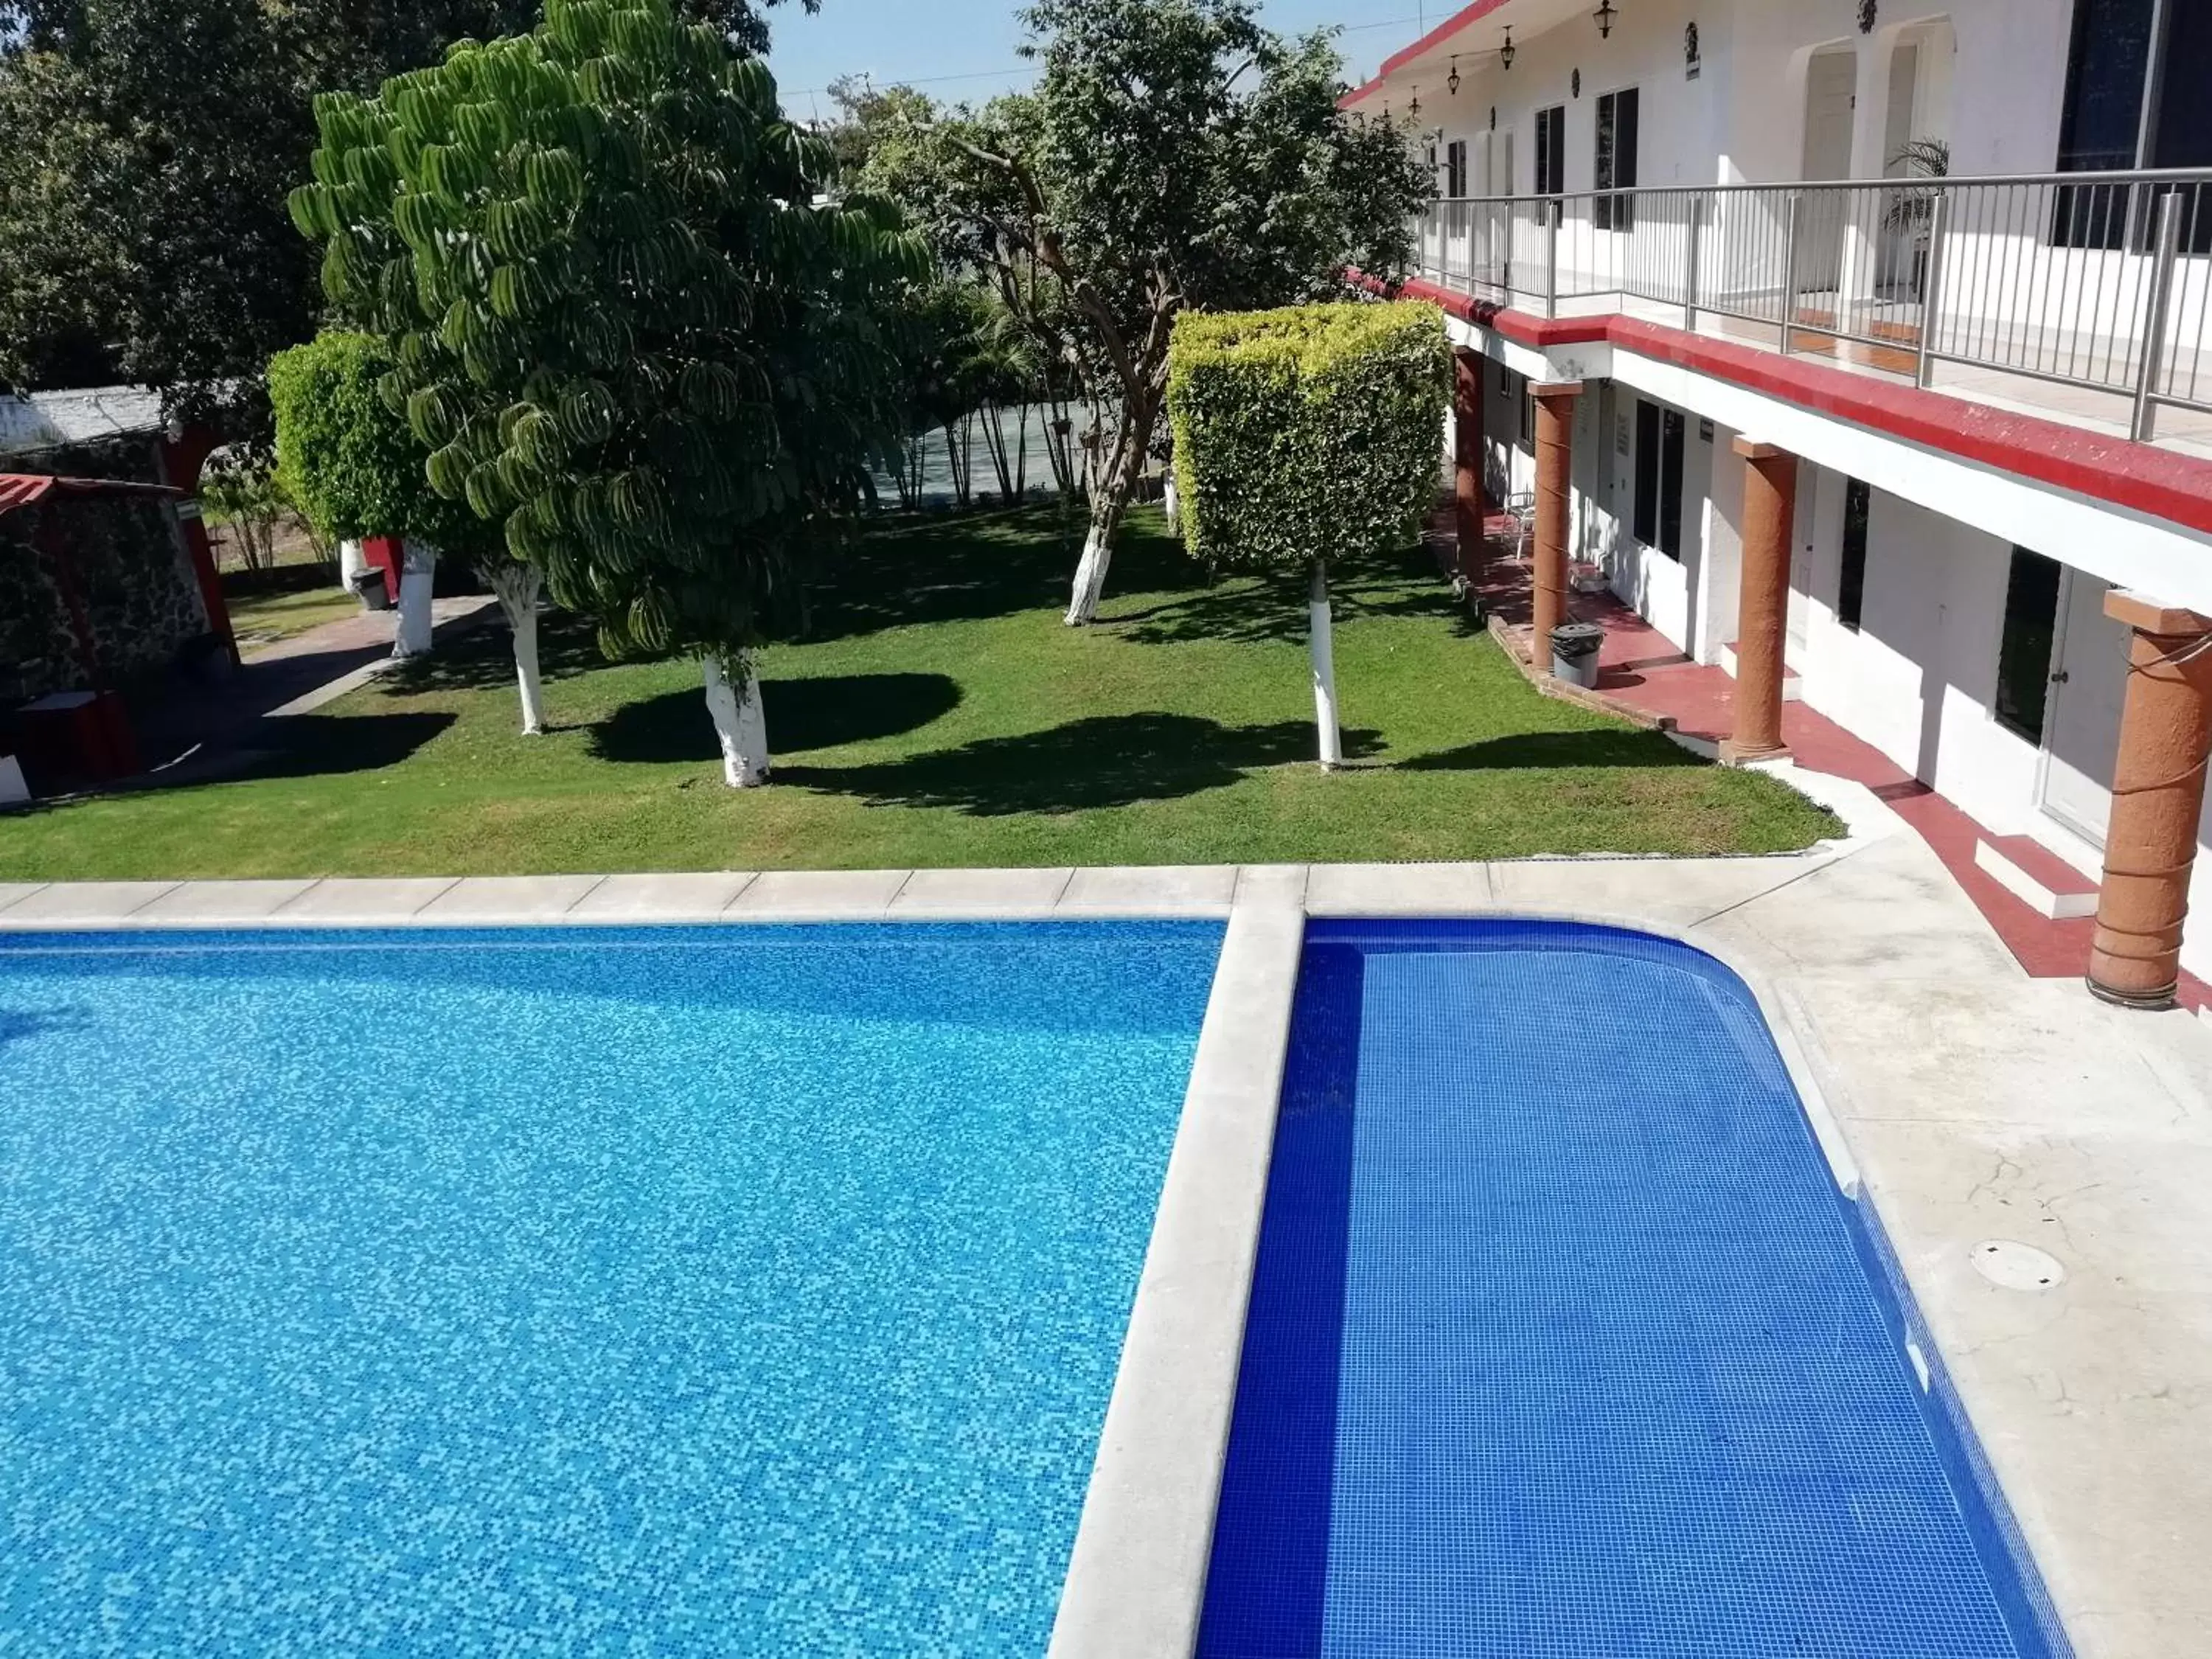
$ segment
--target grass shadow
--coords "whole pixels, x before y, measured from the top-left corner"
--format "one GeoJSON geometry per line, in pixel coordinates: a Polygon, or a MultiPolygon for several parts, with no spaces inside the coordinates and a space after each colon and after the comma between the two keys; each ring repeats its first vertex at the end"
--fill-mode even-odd
{"type": "MultiPolygon", "coordinates": [[[[495,611],[489,619],[439,642],[434,652],[397,662],[379,678],[379,686],[389,693],[404,696],[512,688],[515,679],[512,633],[495,611]]],[[[565,612],[541,612],[538,628],[541,677],[548,681],[608,665],[591,623],[565,612]]]]}
{"type": "MultiPolygon", "coordinates": [[[[1043,731],[981,740],[895,762],[844,768],[786,766],[777,771],[779,782],[818,792],[856,795],[872,805],[945,808],[970,816],[1054,815],[1186,797],[1233,785],[1255,771],[1314,759],[1315,728],[1304,720],[1231,727],[1201,718],[1158,712],[1085,718],[1043,731]]],[[[1342,738],[1347,757],[1376,754],[1382,745],[1378,732],[1347,729],[1342,738]]]]}
{"type": "MultiPolygon", "coordinates": [[[[801,753],[902,735],[931,724],[959,706],[963,692],[953,678],[937,673],[887,673],[764,681],[762,688],[771,741],[776,755],[801,753]]],[[[627,704],[591,728],[589,744],[594,758],[624,763],[675,763],[715,759],[718,745],[699,688],[687,688],[627,704]]]]}
{"type": "Polygon", "coordinates": [[[1711,763],[1656,732],[1646,730],[1598,730],[1521,733],[1481,741],[1398,762],[1393,769],[1411,772],[1442,772],[1611,768],[1623,769],[1701,768],[1711,763]]]}
{"type": "Polygon", "coordinates": [[[388,714],[343,716],[309,714],[273,718],[265,721],[266,735],[273,739],[270,753],[251,769],[253,776],[266,778],[301,778],[371,771],[400,764],[455,723],[457,716],[443,711],[411,711],[388,714]]]}
{"type": "MultiPolygon", "coordinates": [[[[1140,609],[1118,611],[1105,624],[1138,644],[1170,645],[1206,641],[1227,643],[1304,642],[1309,636],[1308,592],[1304,574],[1285,572],[1196,586],[1140,609]]],[[[1418,549],[1389,560],[1363,560],[1330,568],[1332,620],[1338,625],[1360,619],[1438,617],[1450,618],[1463,634],[1474,631],[1467,612],[1433,577],[1425,556],[1418,549]]]]}
{"type": "MultiPolygon", "coordinates": [[[[1088,523],[1080,504],[1053,505],[884,520],[872,527],[834,559],[814,589],[804,639],[818,641],[860,635],[897,626],[984,618],[1065,605],[1088,523]]],[[[1109,595],[1188,589],[1202,585],[1203,576],[1153,512],[1133,513],[1117,538],[1107,590],[1109,595]]]]}

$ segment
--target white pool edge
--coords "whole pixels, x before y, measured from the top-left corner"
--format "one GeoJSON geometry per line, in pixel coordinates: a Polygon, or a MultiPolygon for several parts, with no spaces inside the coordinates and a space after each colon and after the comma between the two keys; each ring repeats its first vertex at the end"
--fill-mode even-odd
{"type": "Polygon", "coordinates": [[[1238,903],[1229,921],[1048,1651],[1051,1659],[1188,1654],[1195,1642],[1231,1419],[1303,941],[1304,906],[1289,891],[1238,903]]]}

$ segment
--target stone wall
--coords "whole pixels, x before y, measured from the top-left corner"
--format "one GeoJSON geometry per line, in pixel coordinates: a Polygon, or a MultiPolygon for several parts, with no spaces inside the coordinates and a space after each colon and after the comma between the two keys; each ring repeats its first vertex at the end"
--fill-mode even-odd
{"type": "Polygon", "coordinates": [[[56,495],[0,517],[0,711],[55,690],[86,689],[92,677],[63,584],[72,585],[91,629],[90,656],[102,681],[120,685],[168,666],[186,643],[207,632],[207,618],[185,551],[173,507],[163,499],[149,496],[56,495]]]}

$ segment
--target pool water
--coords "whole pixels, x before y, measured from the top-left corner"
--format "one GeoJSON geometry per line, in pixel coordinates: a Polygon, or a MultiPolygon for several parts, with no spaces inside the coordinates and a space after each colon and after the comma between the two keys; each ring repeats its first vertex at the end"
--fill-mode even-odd
{"type": "Polygon", "coordinates": [[[1037,1655],[1046,1644],[1218,950],[1218,925],[1096,923],[428,933],[12,936],[0,942],[0,1655],[1037,1655]]]}
{"type": "Polygon", "coordinates": [[[1753,1000],[1728,970],[1688,947],[1627,933],[1560,924],[1313,922],[1307,934],[1199,1650],[1208,1659],[1403,1655],[1425,1659],[2056,1659],[2065,1643],[1940,1369],[1923,1385],[1905,1344],[1932,1354],[1872,1218],[1837,1187],[1753,1000]]]}

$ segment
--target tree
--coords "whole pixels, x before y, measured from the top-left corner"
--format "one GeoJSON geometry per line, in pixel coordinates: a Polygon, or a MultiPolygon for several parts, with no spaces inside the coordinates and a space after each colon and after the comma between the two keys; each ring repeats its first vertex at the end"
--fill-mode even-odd
{"type": "Polygon", "coordinates": [[[511,629],[524,735],[544,732],[544,710],[538,635],[538,604],[543,590],[542,573],[510,553],[498,532],[461,503],[438,495],[427,483],[428,451],[383,395],[383,383],[397,366],[380,339],[360,333],[328,333],[271,359],[268,379],[276,416],[278,477],[286,491],[325,535],[346,540],[373,535],[403,537],[406,551],[394,656],[417,655],[429,647],[431,580],[438,552],[460,556],[492,587],[511,629]]]}
{"type": "Polygon", "coordinates": [[[1418,541],[1423,514],[1437,491],[1440,435],[1453,382],[1449,347],[1441,313],[1431,305],[1316,305],[1249,314],[1182,315],[1175,326],[1168,396],[1186,546],[1210,568],[1307,571],[1319,758],[1325,769],[1340,763],[1327,570],[1331,557],[1386,555],[1418,541]]]}
{"type": "MultiPolygon", "coordinates": [[[[161,387],[179,410],[198,414],[223,403],[248,436],[258,431],[263,367],[276,350],[313,336],[319,309],[311,254],[285,222],[283,195],[304,172],[315,137],[308,98],[318,88],[372,89],[397,70],[434,63],[451,41],[526,29],[540,13],[536,0],[0,0],[0,380],[22,387],[133,380],[161,387]]],[[[687,9],[756,52],[766,50],[764,21],[749,0],[692,0],[687,9]]]]}
{"type": "Polygon", "coordinates": [[[302,231],[325,242],[324,283],[332,304],[385,336],[397,365],[382,388],[426,447],[430,487],[496,528],[513,555],[540,570],[558,603],[593,618],[608,654],[698,656],[730,785],[764,782],[769,761],[753,656],[811,559],[870,495],[870,464],[888,464],[897,442],[890,357],[876,314],[896,282],[925,275],[928,252],[881,203],[830,200],[830,147],[782,119],[766,66],[736,54],[713,27],[679,23],[664,0],[549,0],[545,21],[530,35],[455,48],[441,65],[393,78],[374,100],[333,93],[315,102],[322,143],[289,206],[302,231]]]}
{"type": "Polygon", "coordinates": [[[1095,416],[1085,464],[1091,518],[1066,620],[1090,622],[1106,578],[1113,538],[1146,457],[1164,398],[1170,328],[1183,309],[1240,309],[1286,304],[1336,291],[1346,264],[1395,276],[1411,259],[1413,216],[1432,188],[1393,126],[1338,109],[1341,61],[1322,33],[1288,43],[1259,26],[1252,0],[1036,0],[1024,14],[1042,71],[1036,90],[877,144],[869,174],[921,215],[945,257],[984,271],[1053,359],[1066,367],[1095,416]]]}

